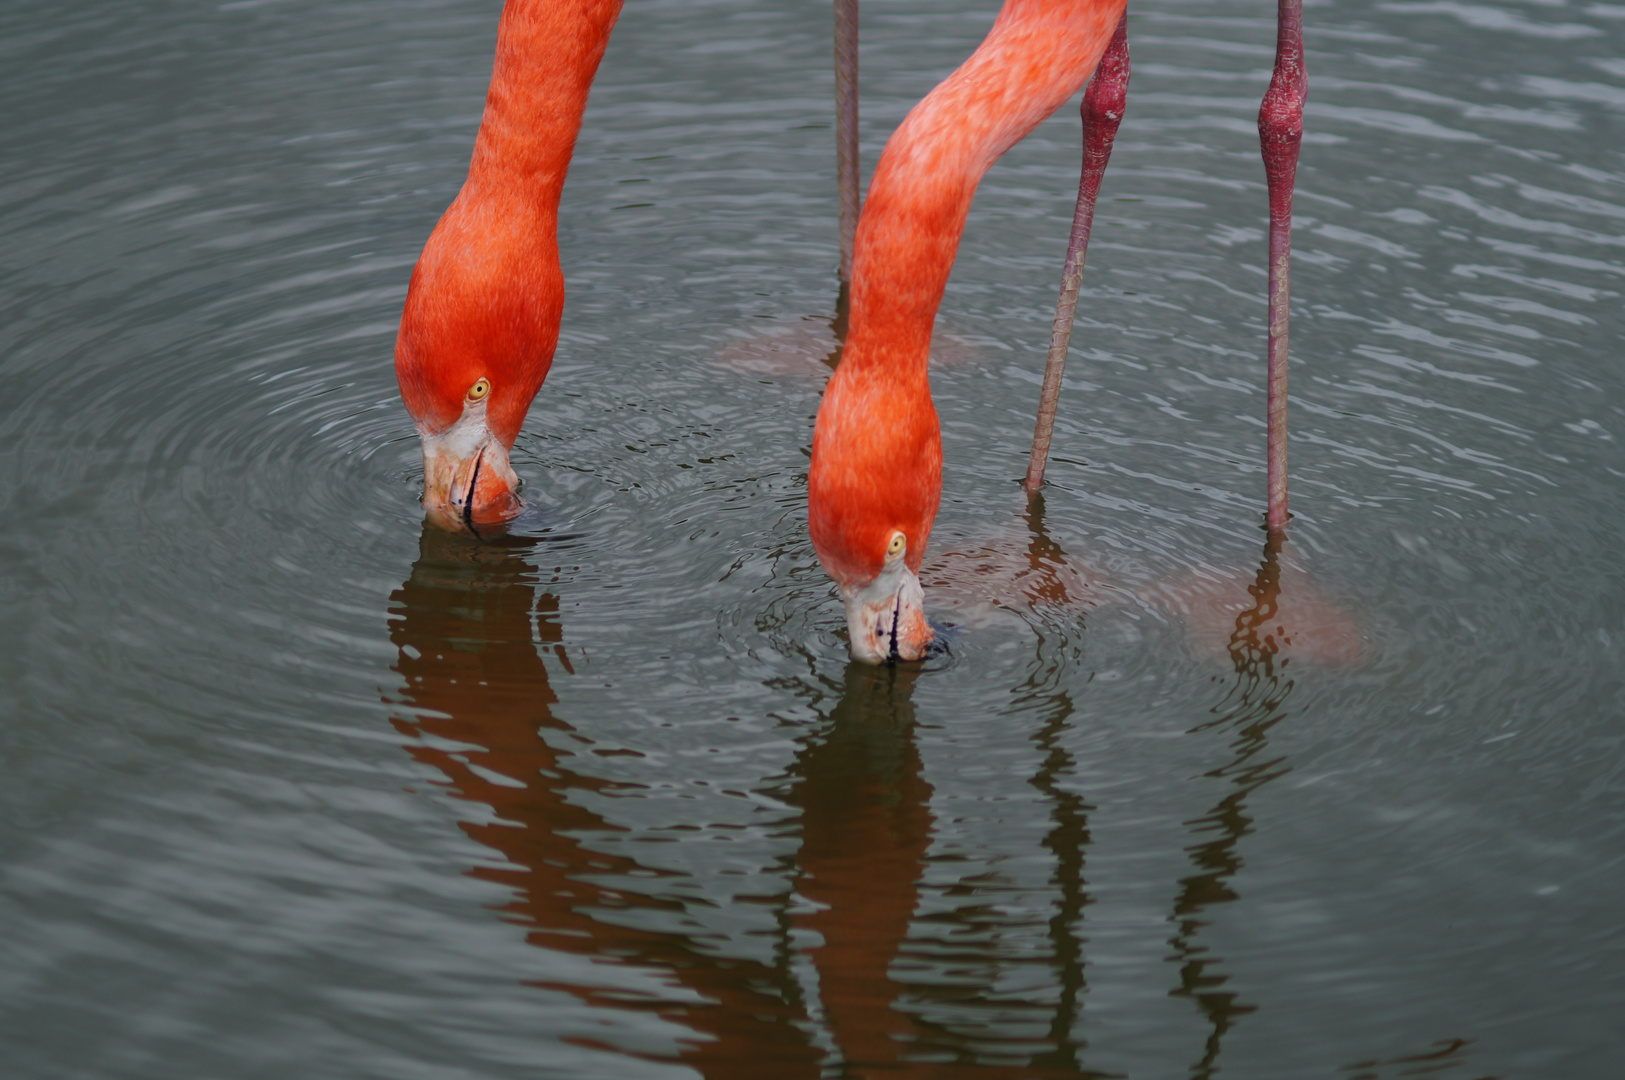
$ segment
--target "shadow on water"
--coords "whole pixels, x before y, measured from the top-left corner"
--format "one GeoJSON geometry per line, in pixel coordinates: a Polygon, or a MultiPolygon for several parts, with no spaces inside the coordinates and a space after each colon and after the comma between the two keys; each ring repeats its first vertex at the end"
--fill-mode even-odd
{"type": "Polygon", "coordinates": [[[823,359],[824,364],[829,367],[832,371],[838,367],[842,356],[849,328],[850,312],[850,283],[844,280],[839,282],[833,315],[830,320],[830,329],[836,345],[823,359]]]}

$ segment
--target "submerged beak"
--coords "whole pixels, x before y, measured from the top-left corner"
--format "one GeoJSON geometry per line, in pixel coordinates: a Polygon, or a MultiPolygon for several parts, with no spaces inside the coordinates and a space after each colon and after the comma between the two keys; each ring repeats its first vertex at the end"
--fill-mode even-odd
{"type": "Polygon", "coordinates": [[[923,659],[934,635],[925,618],[923,607],[923,593],[918,577],[899,560],[884,568],[875,580],[864,586],[843,586],[840,591],[846,608],[851,654],[856,661],[874,664],[923,659]]]}
{"type": "Polygon", "coordinates": [[[422,501],[431,522],[453,531],[468,531],[479,537],[482,527],[498,527],[517,515],[522,505],[517,494],[518,479],[510,467],[508,448],[488,429],[482,409],[469,409],[457,423],[439,434],[422,434],[425,476],[422,501]]]}

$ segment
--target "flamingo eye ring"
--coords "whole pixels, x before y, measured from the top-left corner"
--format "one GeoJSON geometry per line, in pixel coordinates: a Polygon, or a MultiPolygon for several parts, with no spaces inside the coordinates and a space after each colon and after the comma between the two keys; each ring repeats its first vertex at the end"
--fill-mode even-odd
{"type": "Polygon", "coordinates": [[[476,402],[482,399],[489,393],[491,384],[487,378],[482,377],[469,388],[466,395],[468,402],[476,402]]]}
{"type": "Polygon", "coordinates": [[[903,553],[906,546],[906,536],[901,530],[893,533],[887,548],[887,554],[888,558],[893,558],[903,553]]]}

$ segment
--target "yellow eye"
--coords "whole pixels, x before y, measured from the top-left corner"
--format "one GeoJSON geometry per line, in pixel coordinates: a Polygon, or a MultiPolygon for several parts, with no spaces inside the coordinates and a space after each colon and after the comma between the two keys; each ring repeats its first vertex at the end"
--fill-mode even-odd
{"type": "Polygon", "coordinates": [[[900,531],[894,533],[888,545],[887,552],[887,556],[896,556],[904,551],[906,544],[906,536],[900,531]]]}
{"type": "Polygon", "coordinates": [[[482,377],[474,384],[470,388],[467,392],[467,399],[472,402],[481,400],[489,393],[490,387],[489,379],[482,377]]]}

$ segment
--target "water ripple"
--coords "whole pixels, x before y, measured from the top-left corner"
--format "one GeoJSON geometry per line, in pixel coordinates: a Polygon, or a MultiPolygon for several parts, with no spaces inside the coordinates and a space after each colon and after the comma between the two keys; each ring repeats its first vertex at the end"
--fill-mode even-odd
{"type": "MultiPolygon", "coordinates": [[[[1269,13],[1233,2],[1134,8],[1135,84],[1101,203],[1043,505],[1018,490],[1078,165],[1076,109],[1064,108],[992,170],[974,207],[938,325],[932,367],[946,455],[944,502],[922,575],[948,649],[917,669],[849,666],[840,603],[806,540],[805,471],[817,396],[838,348],[827,7],[654,0],[629,6],[604,62],[566,190],[560,242],[571,288],[556,366],[513,453],[530,504],[508,537],[480,543],[423,529],[417,444],[389,363],[409,266],[460,181],[484,96],[499,4],[246,3],[53,6],[28,0],[0,9],[0,78],[12,119],[0,134],[0,716],[1,1039],[19,1076],[439,1075],[819,1073],[860,1062],[1023,1075],[1306,1075],[1460,1065],[1476,1074],[1610,1076],[1616,975],[1625,609],[1617,557],[1625,405],[1614,307],[1622,290],[1619,7],[1399,3],[1309,10],[1312,95],[1296,204],[1292,543],[1262,536],[1265,197],[1253,118],[1274,50],[1269,13]]],[[[991,26],[993,8],[865,0],[863,158],[871,168],[891,127],[991,26]]]]}

